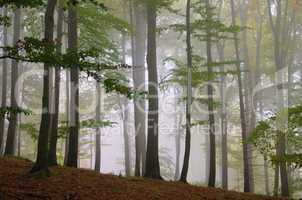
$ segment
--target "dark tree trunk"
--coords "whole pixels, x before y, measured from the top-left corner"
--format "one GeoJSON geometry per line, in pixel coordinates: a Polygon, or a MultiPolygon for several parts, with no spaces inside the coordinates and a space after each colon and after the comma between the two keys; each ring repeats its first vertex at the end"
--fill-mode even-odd
{"type": "Polygon", "coordinates": [[[149,95],[148,102],[149,100],[148,121],[148,136],[147,143],[146,166],[146,172],[143,176],[156,179],[161,179],[160,172],[159,158],[158,153],[159,153],[158,148],[159,150],[158,141],[158,81],[157,66],[156,33],[156,20],[157,16],[156,9],[156,5],[150,0],[147,3],[147,9],[148,39],[147,46],[148,51],[147,53],[148,75],[148,82],[149,80],[148,89],[149,95]]]}
{"type": "MultiPolygon", "coordinates": [[[[209,187],[215,187],[216,171],[216,152],[215,131],[215,121],[214,112],[213,87],[210,82],[209,83],[207,87],[208,99],[209,122],[210,145],[210,170],[208,184],[209,187]]],[[[212,60],[212,49],[211,34],[210,27],[207,27],[206,33],[207,61],[207,69],[209,76],[209,81],[210,81],[210,77],[213,72],[213,70],[211,66],[212,60]]],[[[206,12],[207,18],[210,22],[212,14],[210,2],[209,0],[206,0],[206,12]]]]}
{"type": "MultiPolygon", "coordinates": [[[[253,88],[255,85],[255,75],[254,70],[250,70],[250,62],[248,44],[247,31],[245,28],[242,32],[242,48],[244,65],[244,69],[250,73],[244,73],[244,78],[245,80],[244,85],[245,91],[244,89],[245,105],[246,122],[247,130],[247,137],[249,137],[254,129],[255,128],[256,118],[255,113],[253,109],[254,107],[253,102],[253,88]]],[[[249,170],[250,192],[254,192],[253,169],[253,165],[252,161],[253,155],[253,151],[252,144],[247,144],[248,152],[248,160],[249,170]]],[[[240,7],[240,12],[241,26],[243,27],[247,27],[247,23],[248,5],[245,1],[240,7]]]]}
{"type": "MultiPolygon", "coordinates": [[[[60,78],[61,72],[60,67],[56,67],[55,69],[55,73],[54,100],[54,113],[51,113],[52,120],[51,127],[50,143],[49,148],[49,165],[57,165],[57,146],[58,134],[58,130],[59,112],[60,86],[61,76],[60,78]]],[[[63,32],[63,25],[64,11],[63,9],[60,5],[58,8],[57,30],[57,42],[61,44],[62,44],[63,32]]],[[[60,54],[62,51],[62,46],[59,46],[57,50],[60,54]]]]}
{"type": "Polygon", "coordinates": [[[192,94],[192,55],[191,34],[191,0],[187,0],[186,15],[186,33],[187,53],[187,91],[186,112],[186,130],[185,149],[184,158],[182,171],[181,174],[180,181],[185,182],[187,182],[187,177],[189,166],[190,155],[191,145],[191,114],[192,94]]]}
{"type": "MultiPolygon", "coordinates": [[[[3,154],[10,156],[15,155],[15,149],[16,139],[17,133],[18,119],[19,114],[12,114],[12,112],[9,116],[9,124],[7,134],[7,138],[6,142],[5,153],[3,154]]],[[[11,105],[9,105],[13,108],[18,108],[18,87],[17,83],[18,77],[18,63],[16,60],[12,60],[11,81],[11,105]]],[[[13,28],[14,32],[13,39],[13,44],[15,45],[18,41],[20,39],[21,27],[21,9],[19,8],[15,10],[14,15],[14,23],[13,28]]]]}
{"type": "MultiPolygon", "coordinates": [[[[3,59],[2,62],[2,93],[1,98],[2,96],[1,103],[1,107],[6,107],[7,105],[7,84],[8,68],[7,59],[3,59]]],[[[4,142],[5,124],[5,117],[6,116],[2,115],[0,117],[0,156],[2,155],[4,147],[4,142]]],[[[3,46],[7,46],[8,44],[8,31],[6,26],[4,26],[3,29],[3,46]]],[[[3,8],[3,15],[6,16],[7,16],[8,12],[7,7],[3,8]]]]}
{"type": "MultiPolygon", "coordinates": [[[[247,137],[247,130],[246,121],[245,110],[243,92],[242,75],[239,62],[240,58],[239,51],[239,46],[237,38],[238,37],[237,33],[234,33],[234,41],[236,57],[237,62],[236,66],[238,74],[238,86],[239,92],[240,112],[241,130],[243,146],[243,159],[244,167],[243,165],[244,171],[244,192],[249,192],[251,191],[251,187],[249,177],[250,179],[249,171],[250,173],[249,167],[248,156],[247,137]]],[[[234,4],[234,0],[231,0],[232,23],[232,25],[236,25],[235,11],[234,4]]]]}
{"type": "MultiPolygon", "coordinates": [[[[50,115],[49,96],[49,68],[52,67],[48,64],[44,64],[43,90],[42,105],[42,111],[43,109],[42,116],[40,126],[40,130],[38,140],[38,149],[36,162],[31,170],[31,173],[40,172],[44,173],[44,172],[48,173],[48,156],[49,134],[50,115]]],[[[48,0],[47,8],[45,16],[45,41],[50,42],[48,43],[53,43],[54,27],[54,12],[57,0],[48,0]]]]}
{"type": "MultiPolygon", "coordinates": [[[[79,71],[77,66],[73,66],[71,69],[71,76],[70,74],[71,82],[70,114],[69,135],[69,142],[68,151],[67,166],[73,167],[77,167],[78,165],[78,148],[79,126],[79,90],[78,86],[79,82],[79,71]]],[[[70,6],[68,10],[68,50],[71,51],[77,52],[77,14],[76,7],[74,6],[70,6]]]]}

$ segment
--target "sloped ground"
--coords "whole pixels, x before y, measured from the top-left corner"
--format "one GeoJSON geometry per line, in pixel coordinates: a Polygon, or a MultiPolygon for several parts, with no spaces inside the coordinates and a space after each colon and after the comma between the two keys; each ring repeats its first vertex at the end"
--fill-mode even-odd
{"type": "Polygon", "coordinates": [[[0,200],[56,200],[150,200],[210,200],[219,200],[223,199],[236,200],[267,200],[275,198],[257,196],[252,194],[246,194],[234,192],[226,192],[220,189],[209,188],[190,186],[185,184],[134,178],[123,178],[115,176],[99,174],[93,171],[60,167],[51,168],[51,177],[45,179],[29,178],[27,174],[33,164],[29,161],[16,158],[0,158],[0,200]]]}

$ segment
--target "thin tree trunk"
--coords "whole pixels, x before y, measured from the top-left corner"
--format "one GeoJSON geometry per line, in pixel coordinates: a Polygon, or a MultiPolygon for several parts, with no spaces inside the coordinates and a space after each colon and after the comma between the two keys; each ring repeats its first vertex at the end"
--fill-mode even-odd
{"type": "MultiPolygon", "coordinates": [[[[7,84],[8,68],[7,59],[3,59],[2,62],[2,93],[1,98],[2,96],[1,103],[1,107],[5,108],[7,105],[7,84]]],[[[5,122],[5,115],[1,115],[0,118],[0,156],[2,155],[4,148],[5,122]]],[[[7,46],[8,44],[8,31],[6,26],[4,26],[3,29],[3,46],[7,46]]],[[[4,7],[3,10],[3,15],[7,17],[8,13],[7,7],[4,7]]]]}
{"type": "Polygon", "coordinates": [[[190,155],[191,143],[191,114],[192,94],[192,55],[191,34],[191,0],[187,0],[186,15],[186,33],[187,53],[187,91],[186,112],[186,130],[185,149],[184,158],[182,171],[181,174],[180,181],[185,182],[187,182],[187,177],[189,166],[190,155]]]}
{"type": "MultiPolygon", "coordinates": [[[[180,176],[180,153],[181,143],[182,123],[182,116],[180,113],[180,115],[175,117],[175,125],[177,129],[176,130],[175,143],[176,155],[175,167],[175,171],[174,180],[177,181],[179,180],[180,176]]],[[[175,104],[175,111],[176,110],[177,104],[175,104]]]]}
{"type": "MultiPolygon", "coordinates": [[[[100,172],[101,168],[101,129],[99,126],[96,130],[96,136],[95,134],[96,139],[95,154],[95,168],[94,166],[95,171],[100,172]]],[[[96,108],[96,115],[95,117],[96,121],[100,121],[101,119],[101,90],[100,83],[96,82],[96,97],[97,101],[96,108]]]]}
{"type": "Polygon", "coordinates": [[[269,178],[268,163],[266,158],[264,158],[264,173],[265,189],[266,196],[267,195],[269,196],[270,195],[270,191],[269,178]]]}
{"type": "MultiPolygon", "coordinates": [[[[223,65],[220,70],[222,74],[220,78],[221,83],[220,86],[220,91],[221,101],[222,103],[220,111],[221,125],[221,169],[222,187],[223,189],[228,190],[228,150],[227,146],[228,134],[227,113],[226,108],[227,107],[225,91],[226,88],[225,83],[226,85],[225,74],[224,76],[225,70],[223,65]]],[[[220,62],[224,62],[224,45],[219,45],[218,43],[217,48],[220,62]]]]}
{"type": "MultiPolygon", "coordinates": [[[[48,173],[48,152],[49,138],[49,134],[50,126],[49,128],[50,118],[49,93],[49,68],[52,67],[48,64],[44,64],[43,90],[42,105],[42,109],[43,111],[40,126],[40,130],[38,138],[38,149],[36,162],[32,169],[31,168],[31,173],[40,172],[44,173],[44,172],[48,173]]],[[[48,43],[53,43],[54,27],[54,12],[57,0],[48,0],[47,8],[45,16],[45,41],[50,42],[48,43]]]]}
{"type": "MultiPolygon", "coordinates": [[[[262,42],[263,26],[263,16],[260,9],[260,2],[261,1],[257,0],[257,22],[258,26],[257,27],[256,46],[256,66],[255,85],[262,84],[261,77],[260,69],[261,67],[261,46],[262,42]]],[[[269,171],[267,158],[265,155],[263,160],[264,162],[264,181],[265,191],[266,195],[270,196],[269,176],[269,171]]],[[[260,117],[261,122],[263,119],[263,114],[264,116],[263,109],[262,94],[256,94],[256,100],[254,100],[254,105],[259,105],[260,117]]]]}
{"type": "Polygon", "coordinates": [[[127,99],[125,99],[124,108],[123,113],[124,111],[123,118],[123,130],[124,144],[124,148],[125,166],[125,175],[127,176],[131,176],[131,165],[130,148],[129,134],[128,127],[129,117],[129,113],[127,99]]]}
{"type": "MultiPolygon", "coordinates": [[[[77,167],[78,165],[78,157],[79,123],[79,90],[78,86],[79,82],[79,70],[77,66],[75,66],[71,68],[71,90],[70,115],[69,138],[69,145],[67,162],[67,166],[73,167],[77,167]]],[[[71,5],[70,4],[68,11],[68,50],[70,51],[77,52],[77,38],[78,40],[77,31],[77,14],[76,7],[71,5]]]]}
{"type": "MultiPolygon", "coordinates": [[[[286,66],[286,60],[288,52],[283,46],[290,40],[286,34],[288,30],[287,18],[288,16],[288,0],[280,1],[275,1],[276,13],[276,19],[274,24],[273,20],[272,9],[270,0],[267,0],[268,6],[268,11],[270,22],[271,27],[274,39],[274,56],[276,68],[276,94],[278,111],[284,108],[283,75],[282,69],[286,66]],[[282,11],[282,7],[285,3],[284,11],[282,11]]],[[[285,156],[286,152],[286,137],[282,131],[284,128],[286,122],[282,118],[282,116],[277,116],[277,122],[278,135],[276,148],[277,156],[281,157],[285,156]]],[[[278,167],[280,171],[281,185],[281,193],[283,197],[289,197],[289,189],[287,169],[286,162],[283,162],[276,166],[275,174],[275,178],[279,179],[279,175],[276,174],[279,173],[278,167]]],[[[277,183],[279,180],[275,180],[275,193],[277,188],[277,183]]]]}
{"type": "MultiPolygon", "coordinates": [[[[255,83],[255,76],[254,71],[250,69],[250,60],[249,56],[247,29],[242,30],[242,48],[244,61],[244,65],[245,69],[249,73],[245,73],[244,76],[245,81],[244,83],[245,109],[246,118],[247,134],[247,138],[250,136],[255,127],[256,119],[255,113],[253,109],[254,107],[253,102],[253,88],[256,84],[255,83]]],[[[254,192],[253,169],[252,159],[253,157],[253,149],[252,144],[247,144],[248,161],[249,177],[250,192],[254,192]]],[[[242,4],[240,7],[240,12],[241,26],[243,27],[247,27],[248,4],[246,2],[242,2],[242,4]]]]}
{"type": "MultiPolygon", "coordinates": [[[[7,132],[7,137],[5,151],[4,155],[8,155],[10,156],[15,155],[15,144],[16,140],[18,123],[18,119],[19,113],[14,114],[10,113],[9,118],[9,124],[7,132]]],[[[11,81],[11,101],[10,106],[15,109],[18,108],[18,87],[17,83],[18,77],[18,63],[16,60],[12,60],[11,81]]],[[[15,45],[18,41],[20,39],[21,29],[21,9],[19,8],[15,10],[14,15],[14,23],[13,28],[14,32],[13,39],[13,44],[15,45]]]]}
{"type": "MultiPolygon", "coordinates": [[[[67,120],[66,126],[69,127],[70,119],[70,72],[67,68],[65,75],[66,73],[66,122],[67,120]]],[[[69,147],[69,131],[66,132],[65,144],[64,161],[64,165],[67,166],[68,151],[69,147]]]]}
{"type": "MultiPolygon", "coordinates": [[[[54,113],[51,113],[52,121],[51,126],[52,124],[51,131],[50,139],[49,152],[49,165],[57,165],[57,149],[58,131],[59,111],[60,87],[61,77],[61,72],[60,67],[56,67],[55,70],[54,101],[54,113]]],[[[64,11],[63,9],[60,5],[58,8],[57,30],[57,42],[62,45],[63,31],[63,23],[64,11]]],[[[58,53],[62,53],[62,46],[60,46],[56,49],[58,53]]]]}
{"type": "MultiPolygon", "coordinates": [[[[127,176],[131,176],[131,155],[130,146],[129,131],[128,127],[129,119],[129,103],[127,98],[120,97],[122,98],[122,105],[120,106],[122,110],[123,129],[124,148],[124,152],[125,170],[125,175],[127,176]]],[[[126,37],[124,33],[122,36],[122,63],[125,64],[126,64],[126,37]]],[[[125,13],[125,9],[124,11],[124,15],[126,15],[125,13]]]]}
{"type": "MultiPolygon", "coordinates": [[[[208,99],[209,122],[210,147],[210,170],[208,184],[209,187],[215,187],[216,171],[216,152],[215,131],[215,121],[214,112],[213,87],[210,82],[210,79],[207,87],[208,99]]],[[[211,36],[211,32],[209,27],[207,27],[206,33],[207,61],[207,71],[209,75],[208,78],[213,72],[213,70],[211,66],[212,60],[212,47],[211,36]]],[[[212,13],[211,8],[210,1],[206,0],[206,10],[207,20],[211,20],[212,13]]]]}
{"type": "MultiPolygon", "coordinates": [[[[236,60],[238,61],[236,65],[238,76],[238,84],[239,94],[240,108],[241,128],[243,147],[243,161],[244,167],[243,165],[244,171],[244,192],[249,192],[251,191],[250,178],[249,171],[250,173],[249,167],[248,156],[247,137],[247,129],[246,122],[245,109],[243,95],[242,72],[241,74],[241,72],[239,60],[240,60],[239,50],[239,46],[237,38],[237,33],[234,33],[234,41],[236,56],[236,60]]],[[[231,0],[232,23],[231,24],[236,25],[235,11],[234,4],[234,0],[231,0]]]]}
{"type": "Polygon", "coordinates": [[[149,0],[147,2],[147,13],[148,35],[148,48],[147,46],[148,51],[147,55],[148,73],[148,82],[149,80],[148,89],[149,95],[148,126],[147,152],[146,157],[146,172],[143,176],[156,179],[161,179],[160,172],[159,158],[158,153],[159,153],[158,138],[158,84],[157,61],[156,38],[156,23],[157,15],[156,6],[153,1],[149,0]]]}

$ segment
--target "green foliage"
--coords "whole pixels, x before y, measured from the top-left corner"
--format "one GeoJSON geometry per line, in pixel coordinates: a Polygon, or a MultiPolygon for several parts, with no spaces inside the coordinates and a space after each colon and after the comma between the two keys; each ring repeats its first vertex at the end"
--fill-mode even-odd
{"type": "Polygon", "coordinates": [[[118,31],[118,33],[125,33],[129,32],[130,28],[128,23],[116,17],[107,10],[104,10],[97,7],[90,3],[82,4],[78,7],[79,15],[80,15],[79,20],[79,28],[81,33],[81,37],[79,38],[80,44],[80,49],[89,49],[93,48],[97,49],[100,55],[99,59],[103,62],[113,61],[118,62],[119,58],[118,45],[114,41],[112,36],[114,31],[118,31]]]}
{"type": "Polygon", "coordinates": [[[98,49],[92,48],[85,50],[74,50],[70,49],[64,54],[57,52],[56,49],[59,44],[52,42],[27,37],[23,41],[19,40],[14,46],[10,47],[1,47],[5,53],[1,58],[9,58],[21,61],[36,63],[43,63],[47,64],[52,67],[58,66],[64,68],[69,68],[77,67],[80,71],[85,72],[88,76],[92,77],[99,82],[103,82],[104,85],[107,92],[116,92],[126,96],[130,98],[142,92],[134,91],[130,87],[123,85],[121,80],[110,78],[104,77],[104,71],[109,70],[117,70],[123,68],[130,68],[130,66],[123,64],[117,64],[113,62],[109,63],[102,63],[97,61],[102,57],[98,49]]]}
{"type": "Polygon", "coordinates": [[[9,6],[24,7],[28,7],[33,8],[45,5],[45,0],[0,0],[0,7],[9,6]]]}
{"type": "Polygon", "coordinates": [[[286,162],[287,163],[295,168],[302,168],[302,155],[301,153],[299,154],[288,154],[284,156],[280,157],[276,156],[272,156],[272,161],[274,164],[278,164],[286,162]]]}
{"type": "Polygon", "coordinates": [[[101,9],[105,10],[108,8],[105,5],[97,0],[65,0],[67,1],[67,5],[70,6],[74,6],[84,3],[90,3],[97,7],[101,8],[101,9]]]}
{"type": "Polygon", "coordinates": [[[87,119],[89,120],[85,120],[81,121],[81,128],[92,128],[97,129],[95,128],[111,127],[115,124],[116,124],[115,122],[107,121],[97,121],[93,119],[87,119]]]}
{"type": "Polygon", "coordinates": [[[0,26],[10,26],[11,25],[10,20],[11,19],[7,16],[0,15],[0,26]]]}
{"type": "Polygon", "coordinates": [[[298,105],[293,107],[286,109],[286,111],[282,111],[276,115],[264,121],[259,122],[256,128],[249,139],[250,143],[254,144],[260,153],[266,157],[271,159],[274,164],[282,162],[286,162],[290,165],[295,167],[302,168],[302,156],[300,150],[302,146],[302,133],[301,129],[302,123],[302,105],[298,105]],[[280,157],[276,156],[276,145],[277,141],[281,134],[285,135],[287,139],[288,146],[293,153],[280,157]],[[283,127],[283,129],[279,131],[279,120],[281,114],[283,118],[287,117],[288,120],[287,127],[283,127]]]}
{"type": "Polygon", "coordinates": [[[27,115],[31,115],[32,113],[31,111],[20,107],[0,107],[0,116],[11,115],[22,114],[27,115]]]}
{"type": "Polygon", "coordinates": [[[22,123],[21,125],[20,123],[20,128],[21,130],[26,132],[35,143],[38,139],[39,132],[37,126],[37,124],[31,123],[22,123]]]}

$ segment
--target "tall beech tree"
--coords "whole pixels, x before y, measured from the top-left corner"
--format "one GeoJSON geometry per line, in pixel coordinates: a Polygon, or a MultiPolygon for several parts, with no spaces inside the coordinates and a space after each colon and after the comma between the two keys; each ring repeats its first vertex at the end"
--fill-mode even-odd
{"type": "MultiPolygon", "coordinates": [[[[215,131],[215,119],[214,112],[213,87],[211,81],[210,83],[209,81],[207,88],[208,100],[209,122],[210,145],[210,170],[209,175],[208,186],[213,187],[215,187],[216,173],[216,152],[215,131]]],[[[207,61],[206,61],[209,80],[210,81],[210,76],[212,75],[213,71],[211,64],[213,63],[212,54],[212,45],[211,30],[209,26],[209,24],[206,29],[206,43],[207,61]]],[[[211,21],[212,15],[212,10],[211,5],[209,0],[206,0],[206,19],[207,21],[211,21]]]]}
{"type": "MultiPolygon", "coordinates": [[[[52,165],[57,165],[57,147],[58,133],[59,113],[60,88],[61,76],[61,71],[60,66],[55,67],[54,90],[53,94],[54,96],[54,100],[53,104],[54,108],[51,114],[51,128],[50,135],[49,154],[49,164],[52,165]]],[[[57,11],[58,16],[57,17],[57,39],[56,39],[59,44],[62,44],[63,38],[63,29],[64,11],[61,5],[59,5],[57,11]]],[[[57,46],[57,51],[62,54],[62,45],[57,46]]]]}
{"type": "MultiPolygon", "coordinates": [[[[254,111],[253,98],[253,87],[255,87],[255,75],[254,70],[251,69],[251,64],[249,52],[248,41],[248,37],[247,30],[246,28],[241,31],[242,42],[242,55],[244,66],[244,70],[249,72],[248,73],[244,73],[244,80],[246,80],[243,85],[244,85],[245,112],[246,116],[247,136],[247,137],[251,137],[250,136],[255,127],[256,120],[256,116],[254,111]]],[[[253,164],[253,147],[251,144],[247,144],[248,161],[249,169],[250,192],[254,192],[253,164]]],[[[249,12],[248,7],[248,3],[244,1],[240,4],[239,10],[239,14],[241,23],[241,27],[247,27],[248,13],[249,12]]]]}
{"type": "MultiPolygon", "coordinates": [[[[49,141],[50,119],[50,103],[49,92],[50,94],[49,81],[50,69],[51,65],[49,63],[45,63],[44,66],[43,87],[42,106],[42,116],[40,125],[40,129],[38,139],[38,149],[36,161],[31,171],[33,173],[39,172],[44,173],[48,173],[48,151],[49,141]]],[[[48,0],[47,5],[45,16],[45,21],[44,38],[47,43],[52,44],[54,43],[54,13],[57,2],[57,0],[48,0]]]]}
{"type": "MultiPolygon", "coordinates": [[[[274,52],[274,62],[276,67],[275,71],[276,99],[277,110],[283,110],[286,106],[286,92],[284,89],[285,77],[284,70],[289,74],[288,68],[284,67],[290,67],[289,62],[293,62],[288,60],[290,49],[296,45],[291,45],[294,39],[296,34],[295,25],[294,21],[295,21],[296,10],[294,8],[290,13],[290,2],[287,0],[282,1],[280,0],[273,1],[267,0],[268,14],[269,18],[269,22],[271,29],[273,38],[274,52]],[[273,14],[274,10],[276,12],[273,14]]],[[[288,179],[287,166],[285,162],[281,162],[276,166],[275,173],[275,195],[278,191],[279,177],[280,172],[281,186],[281,195],[285,197],[289,197],[289,183],[288,179]]],[[[287,125],[287,120],[284,120],[282,116],[276,116],[279,120],[278,127],[279,132],[276,153],[278,157],[285,157],[287,149],[286,144],[287,139],[283,131],[287,125]]],[[[293,6],[299,6],[296,2],[293,6]]]]}
{"type": "Polygon", "coordinates": [[[158,81],[157,64],[156,33],[157,5],[151,0],[147,0],[146,4],[147,6],[147,25],[148,29],[147,34],[147,54],[148,76],[148,100],[149,104],[148,113],[148,134],[147,143],[146,166],[146,171],[144,175],[146,177],[157,179],[161,179],[160,170],[158,150],[158,133],[159,135],[158,128],[158,81]]]}
{"type": "MultiPolygon", "coordinates": [[[[69,135],[68,154],[67,161],[67,166],[74,167],[78,167],[78,151],[79,123],[79,71],[78,66],[72,66],[70,73],[71,88],[70,93],[71,91],[70,102],[70,114],[69,135]]],[[[77,15],[76,4],[72,1],[70,1],[68,12],[68,52],[77,52],[78,35],[77,30],[78,32],[77,19],[77,15]]]]}
{"type": "MultiPolygon", "coordinates": [[[[1,107],[6,107],[7,105],[7,87],[8,77],[7,79],[8,73],[8,64],[7,59],[3,59],[2,64],[2,80],[1,85],[2,83],[1,107]]],[[[4,142],[5,124],[5,115],[0,115],[0,155],[2,155],[4,148],[4,142]]],[[[8,44],[8,30],[6,26],[4,26],[3,29],[3,46],[7,46],[8,44]]],[[[3,16],[7,16],[8,15],[8,11],[7,7],[4,7],[3,10],[3,16]]]]}
{"type": "MultiPolygon", "coordinates": [[[[9,124],[7,132],[7,137],[5,149],[4,155],[15,155],[15,148],[17,132],[18,123],[18,119],[19,113],[10,113],[9,116],[9,124]]],[[[19,74],[18,65],[18,61],[16,60],[12,60],[12,63],[11,68],[12,66],[11,75],[11,88],[10,107],[14,109],[18,109],[19,105],[18,106],[19,94],[18,87],[17,83],[19,74]]],[[[14,17],[13,28],[14,32],[13,39],[13,43],[15,46],[20,38],[21,32],[21,10],[22,9],[18,8],[14,11],[14,17]]]]}
{"type": "MultiPolygon", "coordinates": [[[[101,128],[99,127],[96,128],[95,141],[95,168],[94,166],[95,171],[100,172],[101,168],[101,128]]],[[[97,99],[96,106],[96,113],[95,120],[97,121],[101,121],[101,88],[100,83],[96,82],[96,101],[97,99]]]]}
{"type": "Polygon", "coordinates": [[[180,181],[185,182],[187,182],[187,177],[189,166],[190,153],[191,145],[191,114],[192,94],[192,55],[191,34],[191,0],[187,0],[186,15],[186,35],[187,55],[187,88],[186,113],[186,137],[185,152],[184,157],[183,166],[181,174],[180,181]]]}
{"type": "MultiPolygon", "coordinates": [[[[131,5],[133,11],[132,22],[132,26],[134,27],[134,31],[132,34],[132,40],[133,74],[133,78],[134,88],[137,90],[145,90],[145,85],[146,79],[145,75],[146,69],[145,70],[146,52],[146,8],[145,4],[137,4],[132,1],[131,5]]],[[[134,101],[135,138],[135,147],[136,151],[135,166],[135,176],[140,176],[145,173],[146,151],[146,101],[143,97],[134,101]]]]}
{"type": "MultiPolygon", "coordinates": [[[[242,78],[242,74],[240,66],[240,62],[237,62],[236,67],[238,75],[238,82],[239,96],[240,114],[241,130],[243,146],[243,155],[244,175],[244,192],[251,192],[250,172],[249,168],[250,166],[248,160],[248,156],[247,135],[247,130],[246,119],[245,110],[243,89],[242,78]]],[[[239,48],[239,44],[237,39],[238,35],[236,31],[234,34],[234,46],[235,50],[236,60],[240,60],[239,48]]],[[[231,0],[230,3],[232,19],[232,24],[236,26],[236,20],[235,9],[234,0],[231,0]]]]}

